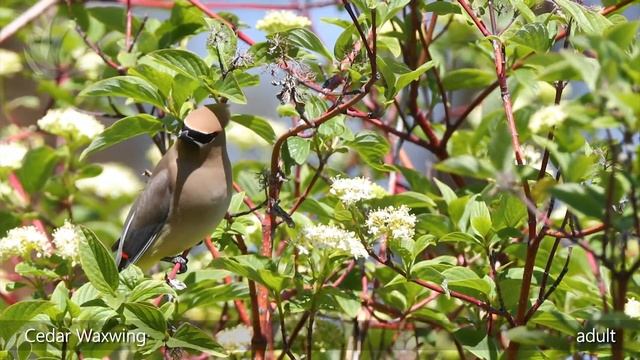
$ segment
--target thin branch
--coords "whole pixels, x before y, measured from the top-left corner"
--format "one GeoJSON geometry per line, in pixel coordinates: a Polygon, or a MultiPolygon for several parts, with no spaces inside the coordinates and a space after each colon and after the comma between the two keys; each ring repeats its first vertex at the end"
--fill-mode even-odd
{"type": "Polygon", "coordinates": [[[198,0],[189,0],[189,2],[200,10],[208,16],[212,18],[216,19],[222,22],[232,30],[235,32],[239,39],[249,45],[252,45],[256,42],[243,32],[238,30],[237,27],[219,15],[208,8],[198,0]]]}
{"type": "Polygon", "coordinates": [[[126,20],[125,41],[125,47],[126,49],[130,49],[132,42],[132,13],[131,0],[126,0],[126,20]]]}
{"type": "Polygon", "coordinates": [[[104,52],[99,46],[88,39],[88,34],[84,32],[80,26],[76,24],[76,30],[82,38],[86,45],[94,51],[104,62],[106,64],[110,67],[116,70],[121,74],[124,74],[124,68],[113,60],[107,55],[104,52]]]}
{"type": "Polygon", "coordinates": [[[568,271],[569,264],[573,247],[569,247],[568,250],[567,258],[565,262],[564,266],[558,277],[544,295],[540,298],[536,302],[529,310],[526,314],[524,318],[525,323],[534,315],[537,310],[544,302],[553,293],[564,277],[568,271]]]}
{"type": "Polygon", "coordinates": [[[139,28],[134,36],[133,41],[132,41],[126,51],[130,53],[133,49],[134,46],[137,42],[139,38],[139,37],[143,30],[148,20],[148,16],[145,15],[139,28]]]}
{"type": "Polygon", "coordinates": [[[59,0],[40,0],[7,25],[0,29],[0,44],[2,43],[11,37],[22,28],[29,24],[35,19],[41,15],[48,9],[59,2],[59,0]]]}
{"type": "Polygon", "coordinates": [[[293,215],[294,212],[299,208],[309,195],[312,189],[320,177],[326,163],[327,159],[320,157],[319,160],[319,165],[312,178],[304,193],[300,196],[299,196],[294,205],[289,212],[289,215],[293,215]]]}

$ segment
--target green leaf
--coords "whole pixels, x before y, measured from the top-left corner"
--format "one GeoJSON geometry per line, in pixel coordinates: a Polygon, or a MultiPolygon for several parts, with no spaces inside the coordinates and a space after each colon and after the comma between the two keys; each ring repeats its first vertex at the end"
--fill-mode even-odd
{"type": "Polygon", "coordinates": [[[551,43],[549,39],[549,34],[547,28],[544,24],[536,22],[524,25],[508,40],[512,42],[537,52],[545,52],[549,47],[551,43]]]}
{"type": "Polygon", "coordinates": [[[275,291],[281,291],[288,283],[291,277],[283,275],[279,272],[277,266],[268,258],[252,254],[250,255],[243,255],[231,257],[222,257],[215,259],[211,262],[211,267],[219,269],[224,269],[246,278],[253,280],[266,286],[275,291]]]}
{"type": "Polygon", "coordinates": [[[101,292],[114,295],[119,283],[119,277],[116,265],[109,251],[90,229],[82,226],[80,228],[83,234],[79,247],[80,260],[83,270],[94,287],[101,292]]]}
{"type": "MultiPolygon", "coordinates": [[[[129,69],[128,74],[137,77],[145,79],[146,81],[155,86],[163,97],[168,97],[170,92],[173,81],[173,72],[165,71],[164,67],[157,66],[153,61],[149,61],[149,63],[143,64],[139,64],[134,68],[129,69]]],[[[141,61],[147,59],[142,57],[141,61]]]]}
{"type": "Polygon", "coordinates": [[[451,203],[451,201],[452,201],[458,198],[454,191],[446,184],[434,177],[433,179],[447,205],[451,203]]]}
{"type": "Polygon", "coordinates": [[[153,52],[147,55],[154,60],[184,76],[196,80],[200,80],[201,77],[208,78],[210,77],[209,69],[205,62],[197,55],[189,51],[177,49],[162,49],[153,52]]]}
{"type": "Polygon", "coordinates": [[[602,216],[605,205],[605,198],[604,191],[602,188],[591,185],[582,185],[575,183],[568,183],[555,186],[554,188],[550,190],[551,194],[561,201],[565,203],[573,210],[581,213],[585,215],[600,219],[602,216]]]}
{"type": "Polygon", "coordinates": [[[196,350],[217,357],[226,357],[228,356],[222,347],[203,331],[188,323],[183,323],[171,337],[167,340],[167,346],[174,348],[186,348],[196,350]]]}
{"type": "Polygon", "coordinates": [[[153,338],[158,339],[164,339],[167,328],[167,324],[163,314],[160,310],[153,305],[144,303],[133,303],[129,302],[124,304],[126,321],[128,324],[132,324],[153,338]]]}
{"type": "Polygon", "coordinates": [[[304,28],[297,28],[287,32],[286,35],[291,44],[296,46],[310,50],[318,53],[324,56],[329,62],[333,62],[333,58],[331,54],[318,37],[311,31],[304,28]]]}
{"type": "Polygon", "coordinates": [[[581,54],[577,54],[567,51],[562,51],[561,54],[569,66],[575,70],[588,86],[591,91],[597,90],[597,82],[600,72],[601,67],[599,62],[595,59],[589,58],[581,54]]]}
{"type": "Polygon", "coordinates": [[[492,83],[496,78],[495,73],[485,70],[468,68],[466,69],[461,69],[448,72],[442,80],[443,85],[446,89],[451,91],[453,90],[477,88],[485,87],[492,83]]]}
{"type": "Polygon", "coordinates": [[[356,317],[361,307],[361,302],[358,296],[351,292],[331,287],[324,287],[317,293],[317,304],[320,309],[337,311],[345,314],[350,318],[356,317]]]}
{"type": "MultiPolygon", "coordinates": [[[[126,18],[125,8],[123,7],[105,6],[101,7],[88,7],[87,10],[90,15],[97,20],[102,23],[111,31],[117,31],[124,34],[126,30],[125,25],[125,21],[122,20],[126,18]]],[[[132,29],[140,29],[140,20],[136,17],[132,17],[132,29]]]]}
{"type": "Polygon", "coordinates": [[[323,136],[330,138],[338,137],[345,133],[346,129],[344,122],[344,116],[336,116],[322,123],[318,128],[318,133],[323,136]]]}
{"type": "Polygon", "coordinates": [[[605,31],[605,36],[612,41],[618,45],[621,49],[625,49],[629,47],[633,42],[637,35],[638,29],[640,25],[640,21],[630,21],[613,25],[605,31]]]}
{"type": "Polygon", "coordinates": [[[569,0],[558,0],[554,2],[577,23],[578,28],[588,34],[595,35],[601,34],[605,29],[611,25],[611,22],[601,14],[584,6],[569,0]]]}
{"type": "Polygon", "coordinates": [[[80,157],[81,160],[93,153],[105,149],[130,138],[144,134],[153,135],[163,129],[163,123],[155,117],[147,114],[140,114],[131,116],[119,120],[99,134],[83,152],[80,157]]]}
{"type": "Polygon", "coordinates": [[[120,283],[127,287],[129,290],[133,290],[139,284],[144,280],[144,274],[140,268],[133,264],[131,264],[119,273],[120,283]]]}
{"type": "Polygon", "coordinates": [[[274,144],[276,137],[276,135],[268,120],[264,118],[255,115],[245,114],[236,114],[231,117],[231,120],[253,131],[270,144],[274,144]]]}
{"type": "Polygon", "coordinates": [[[491,164],[484,159],[479,159],[470,155],[464,155],[446,159],[435,165],[437,170],[449,173],[481,179],[493,178],[493,168],[491,164]]]}
{"type": "Polygon", "coordinates": [[[42,146],[29,151],[24,158],[22,166],[17,172],[17,175],[25,191],[32,194],[40,190],[51,176],[52,171],[58,160],[58,156],[54,150],[47,146],[42,146]]]}
{"type": "Polygon", "coordinates": [[[432,12],[438,15],[461,14],[461,9],[457,4],[445,1],[435,1],[424,6],[423,9],[426,12],[432,12]]]}
{"type": "Polygon", "coordinates": [[[222,96],[238,104],[246,104],[247,100],[245,95],[243,91],[235,77],[233,73],[229,73],[224,79],[220,79],[212,86],[207,87],[211,93],[218,96],[222,96]]]}
{"type": "Polygon", "coordinates": [[[176,296],[175,291],[168,285],[166,281],[160,280],[153,280],[149,279],[151,280],[146,280],[137,285],[129,294],[128,299],[129,302],[138,302],[150,299],[162,295],[170,295],[174,297],[176,296]]]}
{"type": "Polygon", "coordinates": [[[399,91],[408,85],[412,82],[418,80],[422,74],[429,70],[435,65],[433,61],[427,61],[414,70],[407,73],[402,74],[398,76],[396,80],[395,87],[396,91],[399,91]]]}
{"type": "Polygon", "coordinates": [[[214,306],[222,302],[234,300],[248,297],[249,293],[248,286],[244,283],[239,282],[228,284],[224,284],[220,285],[217,281],[204,281],[198,282],[193,285],[188,284],[190,290],[181,295],[180,304],[189,304],[194,307],[201,307],[214,306]]]}
{"type": "Polygon", "coordinates": [[[539,345],[556,348],[568,347],[569,345],[565,340],[560,337],[555,335],[551,335],[546,332],[541,330],[529,329],[525,326],[520,326],[510,329],[505,332],[506,337],[511,341],[526,345],[539,345]]]}
{"type": "Polygon", "coordinates": [[[48,301],[38,300],[23,300],[12,305],[5,309],[0,315],[0,322],[3,326],[0,326],[0,337],[7,340],[29,321],[39,314],[43,314],[55,307],[54,303],[48,301]]]}
{"type": "Polygon", "coordinates": [[[468,268],[460,266],[455,266],[443,271],[442,274],[447,280],[448,286],[451,290],[458,290],[469,293],[467,289],[477,291],[487,296],[491,290],[491,286],[485,279],[481,279],[474,271],[468,268]]]}
{"type": "Polygon", "coordinates": [[[453,232],[445,235],[438,240],[438,243],[443,242],[455,242],[474,245],[482,245],[482,243],[475,237],[469,234],[461,232],[453,232]]]}
{"type": "Polygon", "coordinates": [[[430,197],[424,194],[416,192],[410,191],[406,191],[401,193],[393,195],[387,195],[380,199],[376,199],[370,200],[371,205],[375,207],[397,206],[404,205],[411,208],[435,208],[436,204],[430,197]]]}
{"type": "Polygon", "coordinates": [[[213,63],[215,67],[222,63],[225,71],[228,71],[237,51],[237,37],[233,30],[228,25],[217,19],[206,18],[206,20],[209,25],[209,38],[207,42],[209,53],[213,58],[213,63]]]}
{"type": "Polygon", "coordinates": [[[310,152],[310,146],[311,142],[309,140],[296,136],[288,138],[286,144],[290,157],[299,165],[305,164],[310,152]]]}
{"type": "Polygon", "coordinates": [[[14,271],[18,274],[24,277],[36,277],[47,278],[51,280],[59,278],[59,276],[56,272],[47,268],[39,268],[29,263],[25,262],[22,262],[15,265],[14,271]]]}
{"type": "Polygon", "coordinates": [[[527,6],[523,0],[509,0],[509,1],[513,7],[517,9],[521,16],[528,22],[534,22],[535,20],[535,15],[531,9],[527,6]]]}
{"type": "Polygon", "coordinates": [[[351,24],[351,25],[344,29],[342,33],[338,37],[335,42],[334,47],[334,54],[337,59],[344,59],[353,49],[353,45],[358,35],[356,29],[355,25],[351,24]]]}
{"type": "MultiPolygon", "coordinates": [[[[382,15],[384,16],[379,16],[379,20],[377,26],[379,26],[383,24],[393,17],[395,17],[397,13],[408,4],[411,0],[389,0],[387,10],[382,15]]],[[[378,9],[382,8],[386,4],[380,1],[375,1],[379,4],[378,9]]]]}
{"type": "Polygon", "coordinates": [[[137,102],[152,104],[162,109],[164,108],[164,103],[162,98],[155,87],[147,81],[141,78],[132,76],[118,76],[99,81],[89,86],[80,92],[79,96],[118,96],[130,98],[137,102]]]}
{"type": "Polygon", "coordinates": [[[381,136],[372,132],[362,132],[357,134],[353,140],[346,142],[346,145],[350,147],[360,155],[360,156],[368,165],[377,170],[384,171],[389,171],[393,169],[391,166],[384,164],[384,157],[390,150],[390,146],[386,140],[381,136]]]}
{"type": "Polygon", "coordinates": [[[483,237],[487,235],[491,230],[492,226],[492,222],[490,213],[488,208],[485,202],[476,200],[471,202],[467,205],[470,206],[470,218],[471,226],[483,237]]]}

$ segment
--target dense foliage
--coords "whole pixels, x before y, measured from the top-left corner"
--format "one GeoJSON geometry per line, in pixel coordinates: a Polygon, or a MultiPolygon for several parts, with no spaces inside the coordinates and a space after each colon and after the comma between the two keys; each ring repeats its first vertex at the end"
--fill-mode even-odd
{"type": "MultiPolygon", "coordinates": [[[[621,14],[632,1],[605,0],[600,8],[571,1],[499,0],[480,1],[366,0],[311,2],[290,6],[304,14],[316,7],[337,6],[343,16],[316,24],[291,12],[271,12],[255,26],[266,34],[266,41],[256,42],[242,31],[248,25],[232,13],[216,13],[198,0],[178,1],[170,7],[166,21],[132,15],[137,1],[106,3],[59,2],[14,35],[24,52],[0,49],[0,103],[9,125],[0,130],[0,258],[3,262],[0,323],[0,358],[103,358],[125,350],[140,358],[204,358],[208,355],[265,358],[395,358],[402,356],[437,358],[580,358],[589,354],[616,359],[640,356],[640,275],[638,189],[640,182],[640,48],[637,41],[639,23],[621,14]],[[149,275],[132,266],[118,273],[110,248],[120,234],[122,218],[144,181],[119,164],[97,164],[91,155],[137,136],[150,136],[161,153],[171,145],[183,118],[202,102],[246,104],[245,88],[272,81],[279,116],[292,126],[277,132],[278,122],[255,114],[233,113],[231,126],[254,146],[268,147],[269,161],[246,160],[234,162],[234,196],[226,218],[201,248],[192,250],[188,273],[176,276],[176,268],[161,267],[149,275]],[[24,336],[26,329],[146,334],[144,343],[85,342],[73,335],[65,341],[31,342],[24,336]],[[14,79],[29,79],[43,96],[6,97],[14,79]],[[578,335],[591,331],[616,331],[615,343],[584,343],[578,335]],[[206,57],[187,50],[188,40],[206,33],[206,57]],[[341,32],[334,44],[325,44],[313,29],[334,27],[341,32]],[[17,125],[24,108],[43,112],[31,127],[17,125]],[[105,129],[104,119],[118,120],[105,129]],[[419,171],[428,159],[429,171],[419,171]]],[[[7,26],[31,3],[8,0],[0,7],[0,22],[7,26]]],[[[164,1],[139,1],[147,6],[166,6],[164,1]]]]}

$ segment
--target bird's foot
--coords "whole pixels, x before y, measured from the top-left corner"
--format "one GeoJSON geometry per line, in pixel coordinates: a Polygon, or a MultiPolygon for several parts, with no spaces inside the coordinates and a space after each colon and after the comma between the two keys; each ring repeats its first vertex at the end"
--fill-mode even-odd
{"type": "Polygon", "coordinates": [[[185,283],[177,279],[173,279],[169,278],[168,274],[165,274],[165,280],[170,287],[178,291],[186,289],[186,287],[187,287],[185,283]]]}
{"type": "Polygon", "coordinates": [[[182,255],[178,255],[176,256],[163,258],[162,261],[169,262],[175,265],[179,263],[180,267],[178,271],[178,275],[186,272],[187,271],[187,267],[188,259],[182,255]]]}

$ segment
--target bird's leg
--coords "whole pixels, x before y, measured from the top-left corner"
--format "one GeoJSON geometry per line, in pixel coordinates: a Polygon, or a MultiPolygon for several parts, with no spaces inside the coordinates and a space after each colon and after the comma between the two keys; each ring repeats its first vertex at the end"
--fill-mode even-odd
{"type": "Polygon", "coordinates": [[[175,255],[177,256],[170,257],[166,257],[160,260],[163,260],[161,261],[169,262],[175,265],[180,263],[180,268],[177,274],[181,274],[186,272],[187,270],[187,266],[188,260],[185,256],[179,255],[175,255]]]}

